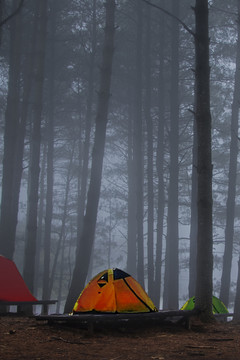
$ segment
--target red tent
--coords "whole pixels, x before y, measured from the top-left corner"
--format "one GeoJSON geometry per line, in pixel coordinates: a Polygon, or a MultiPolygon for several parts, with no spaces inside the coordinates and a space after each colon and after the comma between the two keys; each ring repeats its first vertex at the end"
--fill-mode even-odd
{"type": "Polygon", "coordinates": [[[0,255],[0,301],[19,302],[24,302],[28,301],[33,302],[38,300],[32,295],[24,281],[16,266],[14,262],[0,255]]]}

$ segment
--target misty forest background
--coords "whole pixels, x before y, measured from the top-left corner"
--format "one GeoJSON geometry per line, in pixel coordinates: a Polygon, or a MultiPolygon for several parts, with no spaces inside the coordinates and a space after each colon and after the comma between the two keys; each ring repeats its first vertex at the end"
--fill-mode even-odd
{"type": "MultiPolygon", "coordinates": [[[[20,11],[1,27],[0,60],[0,147],[2,187],[0,229],[0,254],[14,259],[30,289],[37,298],[58,299],[57,311],[62,313],[68,293],[75,264],[76,249],[83,223],[91,165],[105,23],[104,0],[25,0],[1,1],[0,17],[4,19],[22,4],[20,11]]],[[[178,309],[190,296],[195,295],[196,267],[197,209],[196,192],[196,153],[194,80],[195,54],[193,37],[175,18],[140,0],[120,0],[116,2],[114,53],[110,100],[100,199],[95,237],[87,280],[104,268],[118,267],[130,273],[143,285],[158,308],[178,309]]],[[[240,85],[239,0],[211,0],[209,4],[209,23],[210,45],[213,185],[213,253],[214,257],[213,292],[231,310],[234,306],[238,273],[240,223],[239,170],[238,156],[239,136],[238,126],[240,85]]],[[[165,9],[179,19],[190,29],[194,29],[194,0],[152,0],[151,3],[165,9]]]]}

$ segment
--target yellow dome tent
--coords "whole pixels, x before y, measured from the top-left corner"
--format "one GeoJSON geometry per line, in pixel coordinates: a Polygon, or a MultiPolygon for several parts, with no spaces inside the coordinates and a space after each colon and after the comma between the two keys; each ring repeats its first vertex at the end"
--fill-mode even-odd
{"type": "Polygon", "coordinates": [[[96,312],[119,313],[132,313],[155,312],[157,310],[150,298],[141,286],[132,276],[121,270],[116,268],[117,269],[110,269],[102,271],[89,282],[80,295],[75,304],[73,310],[73,314],[85,312],[96,312]]]}

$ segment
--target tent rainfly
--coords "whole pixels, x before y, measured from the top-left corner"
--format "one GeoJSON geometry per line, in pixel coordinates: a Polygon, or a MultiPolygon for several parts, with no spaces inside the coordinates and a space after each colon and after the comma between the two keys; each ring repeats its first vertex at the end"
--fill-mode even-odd
{"type": "Polygon", "coordinates": [[[14,262],[1,255],[0,256],[0,302],[37,302],[37,300],[31,293],[23,279],[16,266],[14,262]]]}
{"type": "MultiPolygon", "coordinates": [[[[227,308],[221,300],[214,296],[212,296],[212,308],[213,314],[227,314],[228,312],[227,308]]],[[[181,310],[193,310],[195,306],[195,297],[192,297],[182,306],[181,310]]]]}
{"type": "Polygon", "coordinates": [[[101,272],[90,281],[81,293],[74,306],[73,310],[73,314],[85,312],[125,313],[134,313],[155,312],[157,309],[147,294],[141,286],[132,276],[121,270],[116,268],[117,269],[109,269],[101,272]]]}

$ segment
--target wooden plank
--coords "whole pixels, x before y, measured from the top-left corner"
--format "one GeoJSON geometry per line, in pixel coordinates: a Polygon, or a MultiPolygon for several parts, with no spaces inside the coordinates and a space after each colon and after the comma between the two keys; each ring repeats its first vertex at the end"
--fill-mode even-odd
{"type": "Polygon", "coordinates": [[[50,323],[63,323],[85,325],[93,324],[98,325],[129,325],[158,324],[167,321],[186,323],[191,316],[195,315],[195,311],[188,311],[178,310],[176,311],[164,311],[145,313],[133,313],[129,314],[125,313],[82,313],[71,315],[66,314],[60,315],[41,315],[35,316],[36,320],[46,320],[50,323]]]}
{"type": "MultiPolygon", "coordinates": [[[[167,311],[162,311],[146,313],[129,313],[131,314],[123,313],[80,313],[71,315],[67,314],[41,315],[35,316],[35,319],[40,321],[42,320],[48,321],[49,324],[54,323],[59,323],[66,324],[83,326],[89,328],[97,326],[103,326],[107,325],[112,326],[121,326],[125,327],[130,326],[135,326],[135,327],[147,325],[158,325],[166,323],[174,323],[181,324],[187,328],[190,328],[190,319],[198,314],[193,310],[189,311],[183,310],[169,311],[165,310],[167,311]]],[[[229,317],[233,315],[232,313],[227,313],[229,314],[217,314],[216,318],[220,318],[221,315],[225,318],[229,317]]]]}
{"type": "Polygon", "coordinates": [[[0,305],[8,306],[17,305],[15,306],[28,305],[47,305],[54,304],[58,301],[56,300],[47,300],[29,301],[1,301],[0,299],[0,305]]]}

